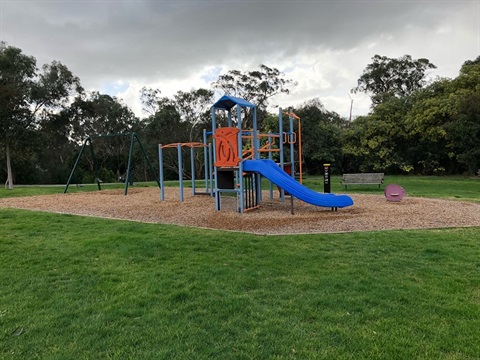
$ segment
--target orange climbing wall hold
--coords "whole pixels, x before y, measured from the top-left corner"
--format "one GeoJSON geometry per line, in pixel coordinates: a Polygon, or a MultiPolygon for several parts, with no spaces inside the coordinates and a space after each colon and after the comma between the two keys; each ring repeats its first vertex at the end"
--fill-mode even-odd
{"type": "Polygon", "coordinates": [[[239,129],[232,127],[225,127],[223,128],[219,128],[215,131],[214,138],[216,141],[215,152],[216,150],[216,161],[214,165],[217,167],[231,167],[238,166],[239,162],[238,149],[238,135],[239,129]]]}

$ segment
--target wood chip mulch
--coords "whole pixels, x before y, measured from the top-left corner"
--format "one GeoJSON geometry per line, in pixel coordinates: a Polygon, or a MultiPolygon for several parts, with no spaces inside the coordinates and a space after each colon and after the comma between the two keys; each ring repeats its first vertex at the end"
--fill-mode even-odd
{"type": "Polygon", "coordinates": [[[123,190],[106,190],[94,192],[74,193],[0,199],[0,208],[15,208],[107,218],[121,219],[152,223],[170,224],[262,234],[271,234],[329,233],[397,229],[413,229],[480,226],[480,203],[439,199],[405,197],[400,203],[388,202],[383,194],[375,195],[352,194],[353,206],[333,211],[329,208],[319,208],[294,199],[294,216],[290,212],[290,200],[287,196],[285,203],[281,203],[276,192],[273,199],[269,199],[269,193],[264,191],[263,200],[259,209],[240,214],[235,211],[235,198],[222,197],[222,211],[216,211],[213,198],[209,196],[192,196],[189,188],[184,190],[185,202],[179,202],[179,188],[165,188],[165,201],[160,201],[159,188],[130,188],[127,196],[123,196],[123,190]]]}

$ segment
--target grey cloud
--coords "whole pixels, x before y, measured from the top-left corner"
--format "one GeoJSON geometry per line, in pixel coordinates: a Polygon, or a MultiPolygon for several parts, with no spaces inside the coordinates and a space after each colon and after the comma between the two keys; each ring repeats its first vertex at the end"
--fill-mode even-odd
{"type": "Polygon", "coordinates": [[[118,79],[146,81],[190,77],[206,66],[252,63],[256,67],[261,61],[273,67],[267,59],[295,59],[298,55],[322,50],[347,51],[367,42],[374,42],[382,34],[391,35],[394,42],[408,27],[415,26],[419,32],[418,42],[429,40],[422,38],[422,31],[441,26],[446,19],[465,10],[478,11],[478,1],[329,1],[228,0],[178,1],[83,1],[68,0],[64,1],[27,1],[2,3],[0,38],[36,57],[40,64],[54,60],[63,61],[84,83],[97,84],[118,79]]]}

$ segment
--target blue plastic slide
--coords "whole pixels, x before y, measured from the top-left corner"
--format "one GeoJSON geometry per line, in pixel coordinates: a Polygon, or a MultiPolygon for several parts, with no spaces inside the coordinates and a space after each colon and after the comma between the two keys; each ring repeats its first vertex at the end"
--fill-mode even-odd
{"type": "Polygon", "coordinates": [[[353,205],[353,201],[348,195],[339,195],[327,193],[318,193],[304,186],[295,180],[290,175],[285,172],[272,160],[245,160],[243,163],[243,170],[246,172],[258,172],[273,183],[299,199],[310,204],[323,207],[336,207],[340,208],[353,205]]]}

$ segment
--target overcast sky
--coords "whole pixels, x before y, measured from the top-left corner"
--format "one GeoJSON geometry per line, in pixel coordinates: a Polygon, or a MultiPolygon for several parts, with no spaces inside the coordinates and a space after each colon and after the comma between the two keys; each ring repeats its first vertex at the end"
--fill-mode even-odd
{"type": "Polygon", "coordinates": [[[430,77],[456,77],[461,66],[467,60],[473,60],[480,55],[480,0],[461,1],[415,0],[383,1],[343,0],[170,0],[166,1],[120,0],[0,0],[0,39],[36,58],[38,67],[54,60],[62,62],[78,77],[87,90],[95,90],[122,98],[138,115],[142,115],[137,92],[144,86],[160,89],[163,96],[170,96],[179,90],[186,91],[208,86],[221,75],[231,69],[254,70],[261,64],[279,69],[287,78],[297,81],[298,85],[290,95],[276,97],[271,104],[285,108],[318,97],[327,109],[348,117],[352,98],[354,116],[366,114],[370,106],[369,97],[349,94],[374,54],[395,58],[408,54],[415,58],[427,58],[439,68],[428,73],[430,77]]]}

